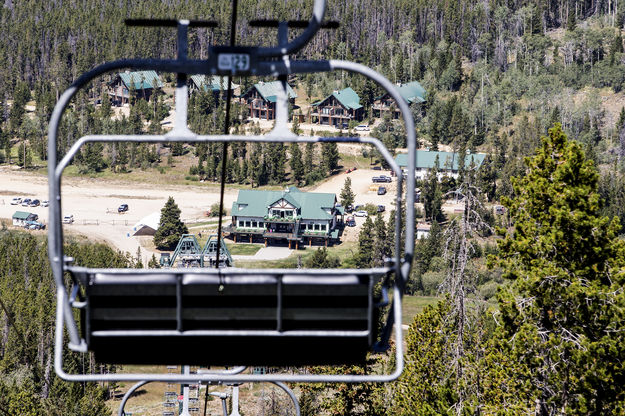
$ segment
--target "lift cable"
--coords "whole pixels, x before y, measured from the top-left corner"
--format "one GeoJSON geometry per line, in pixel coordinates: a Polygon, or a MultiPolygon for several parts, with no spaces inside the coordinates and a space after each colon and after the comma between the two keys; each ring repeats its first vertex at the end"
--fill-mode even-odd
{"type": "MultiPolygon", "coordinates": [[[[224,198],[226,177],[227,165],[227,156],[228,142],[224,140],[222,150],[222,162],[221,177],[220,192],[219,215],[217,235],[216,260],[216,268],[220,268],[220,259],[222,227],[224,206],[224,198]]],[[[224,126],[224,135],[228,135],[230,126],[230,115],[232,92],[232,74],[227,75],[226,112],[224,126]]],[[[238,0],[233,0],[232,5],[230,44],[231,47],[235,46],[236,40],[236,24],[237,18],[238,0]]],[[[223,287],[223,276],[220,275],[220,291],[223,287]]]]}

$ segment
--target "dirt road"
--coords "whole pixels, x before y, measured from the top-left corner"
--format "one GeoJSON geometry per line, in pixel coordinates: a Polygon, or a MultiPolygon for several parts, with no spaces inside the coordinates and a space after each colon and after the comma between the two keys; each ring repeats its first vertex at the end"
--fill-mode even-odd
{"type": "MultiPolygon", "coordinates": [[[[141,244],[140,237],[132,237],[132,226],[146,216],[162,209],[169,196],[173,197],[181,210],[181,219],[186,220],[201,220],[211,205],[219,201],[219,191],[217,187],[189,186],[174,187],[159,185],[157,189],[149,184],[126,183],[114,181],[108,182],[92,179],[64,178],[62,186],[62,215],[73,214],[75,221],[73,225],[64,225],[64,232],[69,233],[76,232],[92,238],[106,241],[121,251],[126,251],[134,255],[141,244]],[[117,207],[122,203],[129,204],[129,212],[122,214],[117,213],[117,207]]],[[[15,211],[25,211],[38,214],[43,223],[49,223],[48,209],[43,207],[26,207],[10,205],[10,200],[16,196],[48,200],[48,182],[46,177],[26,172],[16,171],[5,168],[0,171],[0,217],[10,219],[15,211]]],[[[237,194],[237,190],[227,190],[224,197],[225,206],[229,209],[237,194]]],[[[152,255],[145,247],[141,247],[144,261],[152,255]]]]}

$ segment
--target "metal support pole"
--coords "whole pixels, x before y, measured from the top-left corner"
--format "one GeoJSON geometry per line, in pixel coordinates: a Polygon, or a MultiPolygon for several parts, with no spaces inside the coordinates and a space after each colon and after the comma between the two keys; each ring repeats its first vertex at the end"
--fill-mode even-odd
{"type": "MultiPolygon", "coordinates": [[[[190,416],[189,409],[189,386],[188,384],[184,384],[182,385],[183,389],[183,406],[182,411],[179,416],[190,416]]],[[[188,366],[183,366],[184,375],[187,376],[190,374],[190,367],[188,366]]]]}
{"type": "Polygon", "coordinates": [[[241,416],[238,409],[239,407],[239,385],[237,384],[233,385],[232,400],[232,411],[230,415],[228,416],[241,416]]]}

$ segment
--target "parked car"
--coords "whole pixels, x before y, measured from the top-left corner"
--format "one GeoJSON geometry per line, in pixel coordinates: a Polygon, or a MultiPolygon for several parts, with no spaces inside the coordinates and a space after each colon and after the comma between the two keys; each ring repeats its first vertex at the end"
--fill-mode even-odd
{"type": "Polygon", "coordinates": [[[383,205],[378,205],[377,207],[377,211],[378,213],[386,211],[385,210],[385,206],[383,205]]]}
{"type": "Polygon", "coordinates": [[[36,207],[40,205],[40,200],[36,199],[34,199],[30,202],[29,206],[32,207],[36,207]]]}
{"type": "Polygon", "coordinates": [[[128,204],[121,204],[118,208],[118,213],[122,213],[128,211],[128,208],[129,210],[128,204]]]}
{"type": "Polygon", "coordinates": [[[365,125],[359,125],[354,128],[355,131],[370,131],[370,130],[369,126],[365,125]]]}
{"type": "Polygon", "coordinates": [[[368,215],[367,211],[363,210],[359,210],[359,211],[354,212],[354,216],[363,217],[367,217],[368,215]]]}
{"type": "Polygon", "coordinates": [[[17,205],[21,204],[22,200],[22,198],[20,197],[13,197],[11,201],[11,205],[17,205]]]}
{"type": "Polygon", "coordinates": [[[348,216],[346,220],[346,225],[350,227],[354,227],[356,226],[356,222],[353,216],[348,216]]]}
{"type": "Polygon", "coordinates": [[[362,210],[366,207],[365,206],[361,204],[358,204],[354,206],[353,210],[356,211],[362,210]]]}
{"type": "Polygon", "coordinates": [[[65,224],[72,224],[74,222],[74,218],[73,215],[67,215],[63,217],[63,221],[61,221],[65,224]]]}
{"type": "Polygon", "coordinates": [[[374,165],[373,170],[378,170],[378,171],[382,170],[382,167],[380,166],[375,166],[374,165]]]}
{"type": "Polygon", "coordinates": [[[377,183],[381,182],[384,183],[390,183],[392,180],[392,178],[388,176],[384,175],[379,175],[381,176],[376,176],[372,177],[372,182],[377,183]]]}
{"type": "Polygon", "coordinates": [[[385,186],[380,186],[377,191],[377,194],[380,195],[385,195],[387,191],[385,186]]]}
{"type": "Polygon", "coordinates": [[[22,200],[21,206],[26,207],[28,207],[30,205],[31,201],[30,197],[22,200]]]}
{"type": "Polygon", "coordinates": [[[44,200],[41,202],[41,206],[43,207],[47,207],[49,206],[49,202],[48,200],[44,200]]]}
{"type": "Polygon", "coordinates": [[[46,228],[45,224],[35,221],[29,221],[25,224],[24,228],[26,229],[35,230],[42,230],[46,228]]]}
{"type": "Polygon", "coordinates": [[[352,204],[350,204],[345,207],[345,211],[349,213],[353,212],[354,208],[352,204]]]}

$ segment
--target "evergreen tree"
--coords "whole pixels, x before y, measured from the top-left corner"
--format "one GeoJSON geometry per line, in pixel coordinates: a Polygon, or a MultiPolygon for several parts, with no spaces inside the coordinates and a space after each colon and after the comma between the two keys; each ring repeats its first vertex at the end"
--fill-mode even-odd
{"type": "Polygon", "coordinates": [[[32,167],[32,153],[29,145],[23,141],[22,141],[18,147],[18,164],[25,168],[28,166],[32,167]]]}
{"type": "Polygon", "coordinates": [[[304,171],[305,173],[304,165],[302,161],[302,153],[300,149],[299,144],[293,142],[290,146],[290,166],[292,174],[292,179],[299,185],[304,179],[304,171]]]}
{"type": "Polygon", "coordinates": [[[346,177],[344,183],[344,185],[341,191],[340,196],[340,201],[343,207],[346,207],[353,204],[355,198],[355,194],[353,192],[351,188],[351,179],[350,177],[346,177]]]}
{"type": "Polygon", "coordinates": [[[390,247],[387,243],[386,229],[386,225],[380,212],[376,217],[374,224],[374,236],[372,256],[372,267],[380,267],[384,265],[384,260],[389,257],[390,253],[390,247]]]}
{"type": "Polygon", "coordinates": [[[327,143],[323,143],[323,153],[322,158],[325,171],[330,175],[338,168],[338,163],[340,159],[340,156],[338,152],[338,147],[336,142],[329,142],[327,143]]]}
{"type": "Polygon", "coordinates": [[[619,380],[625,380],[625,368],[614,363],[625,361],[625,319],[621,312],[625,306],[623,287],[625,280],[625,249],[616,236],[620,226],[617,219],[610,220],[599,214],[601,203],[596,191],[598,175],[592,163],[588,161],[577,143],[569,141],[557,123],[542,140],[542,146],[527,163],[529,171],[526,176],[513,180],[515,198],[503,200],[515,225],[511,231],[498,230],[505,238],[500,244],[499,263],[505,271],[504,276],[513,280],[513,285],[500,291],[498,296],[503,325],[500,331],[510,344],[510,357],[528,368],[527,372],[516,374],[526,384],[533,387],[539,415],[561,413],[574,415],[617,414],[625,410],[625,393],[619,380]]]}
{"type": "Polygon", "coordinates": [[[301,113],[299,109],[298,112],[294,115],[292,125],[292,129],[291,129],[294,134],[299,135],[301,132],[300,125],[300,121],[299,123],[301,113]]]}
{"type": "Polygon", "coordinates": [[[358,247],[358,252],[356,255],[356,264],[358,268],[366,268],[371,267],[373,263],[374,225],[370,217],[367,217],[363,225],[359,234],[358,247]]]}
{"type": "Polygon", "coordinates": [[[443,218],[442,207],[442,190],[438,178],[438,171],[439,159],[437,154],[434,165],[430,170],[424,181],[424,184],[422,194],[426,220],[434,221],[435,220],[440,222],[443,218]]]}
{"type": "Polygon", "coordinates": [[[323,247],[318,249],[314,252],[312,256],[305,261],[305,268],[336,268],[340,267],[340,261],[338,257],[328,255],[327,248],[323,247]]]}
{"type": "Polygon", "coordinates": [[[188,233],[188,230],[186,226],[180,219],[180,210],[172,197],[169,198],[161,211],[159,226],[154,236],[154,244],[158,249],[167,250],[173,250],[176,246],[182,235],[188,233]]]}
{"type": "Polygon", "coordinates": [[[314,169],[314,153],[315,147],[314,143],[308,142],[306,144],[304,158],[304,166],[306,175],[310,174],[314,169]]]}

